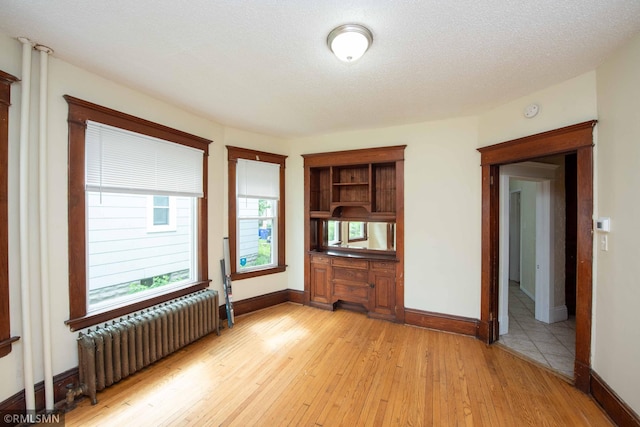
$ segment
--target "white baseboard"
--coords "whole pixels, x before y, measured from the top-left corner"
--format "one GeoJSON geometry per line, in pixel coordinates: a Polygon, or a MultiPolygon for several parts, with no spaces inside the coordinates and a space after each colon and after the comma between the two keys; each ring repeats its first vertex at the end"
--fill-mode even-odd
{"type": "Polygon", "coordinates": [[[532,300],[535,301],[535,296],[533,295],[521,285],[520,288],[520,290],[532,300]]]}
{"type": "Polygon", "coordinates": [[[550,309],[549,312],[549,317],[550,323],[553,323],[567,320],[568,318],[568,310],[565,304],[560,306],[557,306],[550,309]]]}
{"type": "Polygon", "coordinates": [[[506,316],[501,317],[503,318],[499,318],[499,335],[503,335],[508,333],[509,321],[509,317],[508,315],[506,316]]]}

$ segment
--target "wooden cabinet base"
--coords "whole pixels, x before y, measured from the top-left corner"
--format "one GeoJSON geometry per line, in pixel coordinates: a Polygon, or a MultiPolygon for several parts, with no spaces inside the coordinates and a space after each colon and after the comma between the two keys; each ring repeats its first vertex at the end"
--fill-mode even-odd
{"type": "Polygon", "coordinates": [[[314,253],[309,256],[310,262],[310,298],[309,305],[320,308],[331,310],[338,306],[355,311],[366,312],[370,317],[394,321],[396,320],[395,288],[395,272],[396,262],[392,260],[368,259],[337,256],[320,253],[314,253]]]}
{"type": "Polygon", "coordinates": [[[315,301],[309,301],[309,306],[321,309],[332,311],[334,310],[334,304],[324,303],[319,302],[315,301]]]}

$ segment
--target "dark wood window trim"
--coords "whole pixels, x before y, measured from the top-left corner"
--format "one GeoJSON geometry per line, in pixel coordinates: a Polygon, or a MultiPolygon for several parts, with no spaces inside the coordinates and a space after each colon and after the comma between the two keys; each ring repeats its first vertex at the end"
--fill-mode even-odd
{"type": "Polygon", "coordinates": [[[285,259],[286,261],[285,250],[285,161],[287,156],[231,146],[226,146],[228,151],[228,192],[229,204],[228,208],[229,228],[229,249],[230,255],[231,277],[234,280],[260,276],[282,272],[286,270],[285,259]],[[276,267],[241,273],[236,272],[236,253],[237,231],[235,225],[237,214],[236,179],[237,159],[255,160],[272,163],[280,165],[280,198],[278,204],[278,258],[276,267]]]}
{"type": "Polygon", "coordinates": [[[499,208],[499,169],[500,165],[529,160],[548,155],[577,153],[577,194],[578,216],[577,220],[576,329],[575,386],[588,394],[590,386],[591,371],[590,366],[592,301],[593,223],[593,127],[598,123],[594,120],[478,149],[481,154],[482,185],[481,266],[481,317],[477,337],[490,344],[498,339],[498,263],[499,259],[498,246],[499,208]]]}
{"type": "Polygon", "coordinates": [[[69,105],[68,123],[69,131],[68,191],[69,291],[70,319],[65,322],[74,331],[133,312],[207,287],[209,282],[208,274],[207,233],[207,169],[209,140],[82,100],[67,95],[63,96],[69,105]],[[85,171],[85,133],[87,120],[101,123],[199,149],[204,151],[203,166],[204,181],[203,186],[204,197],[198,200],[197,210],[198,220],[198,280],[188,287],[113,309],[97,312],[87,313],[86,264],[86,254],[85,171]]]}
{"type": "Polygon", "coordinates": [[[8,130],[11,84],[20,80],[19,79],[0,70],[0,357],[8,355],[11,351],[13,342],[17,341],[20,337],[11,337],[10,322],[8,257],[8,144],[8,130]]]}

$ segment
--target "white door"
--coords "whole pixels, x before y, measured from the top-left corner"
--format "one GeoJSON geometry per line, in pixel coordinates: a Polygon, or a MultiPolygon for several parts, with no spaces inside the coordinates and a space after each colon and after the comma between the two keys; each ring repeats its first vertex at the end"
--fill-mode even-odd
{"type": "Polygon", "coordinates": [[[511,281],[520,282],[520,268],[521,228],[520,214],[521,204],[521,195],[520,191],[510,192],[509,226],[509,280],[511,281]]]}
{"type": "Polygon", "coordinates": [[[535,319],[547,323],[552,323],[550,316],[550,308],[553,307],[554,289],[554,244],[553,199],[551,193],[552,189],[550,179],[537,183],[536,200],[536,253],[535,298],[535,319]]]}

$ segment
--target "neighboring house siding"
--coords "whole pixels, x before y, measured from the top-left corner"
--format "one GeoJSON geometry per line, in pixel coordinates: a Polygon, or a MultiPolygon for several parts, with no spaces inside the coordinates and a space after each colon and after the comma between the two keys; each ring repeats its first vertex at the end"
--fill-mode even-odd
{"type": "MultiPolygon", "coordinates": [[[[242,224],[238,231],[238,263],[243,259],[246,259],[247,263],[250,263],[256,259],[258,255],[258,250],[259,220],[242,220],[242,224]]],[[[259,213],[259,201],[256,199],[243,199],[238,204],[237,208],[238,216],[243,217],[248,216],[253,217],[257,217],[259,213]]]]}
{"type": "Polygon", "coordinates": [[[189,215],[189,200],[180,198],[176,199],[176,227],[174,231],[149,231],[148,226],[148,197],[143,195],[113,194],[100,194],[90,193],[88,199],[88,259],[89,278],[91,289],[97,289],[117,284],[121,284],[190,268],[189,255],[191,245],[190,236],[191,219],[189,215]]]}

